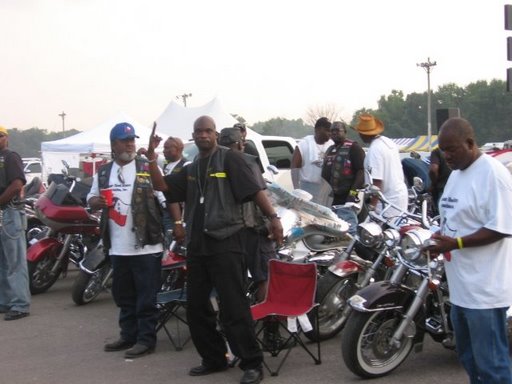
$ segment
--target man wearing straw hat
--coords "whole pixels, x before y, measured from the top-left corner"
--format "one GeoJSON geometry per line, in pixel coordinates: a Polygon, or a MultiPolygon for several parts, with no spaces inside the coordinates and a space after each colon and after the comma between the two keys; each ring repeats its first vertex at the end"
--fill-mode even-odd
{"type": "MultiPolygon", "coordinates": [[[[407,210],[408,202],[408,194],[401,163],[398,148],[394,142],[381,134],[384,130],[384,124],[377,118],[369,114],[361,114],[355,128],[362,140],[370,146],[364,161],[365,169],[369,172],[375,186],[379,187],[386,199],[397,207],[402,210],[407,210]]],[[[371,205],[375,206],[378,211],[382,209],[376,196],[371,200],[371,205]]],[[[392,217],[398,211],[391,209],[386,212],[386,217],[392,217]]]]}

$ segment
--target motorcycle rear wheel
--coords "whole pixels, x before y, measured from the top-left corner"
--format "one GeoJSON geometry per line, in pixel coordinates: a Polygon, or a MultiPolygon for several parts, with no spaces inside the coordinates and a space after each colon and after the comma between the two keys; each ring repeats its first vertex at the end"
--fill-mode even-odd
{"type": "Polygon", "coordinates": [[[56,247],[54,247],[40,259],[36,261],[28,261],[28,265],[29,283],[30,291],[33,295],[42,293],[46,291],[57,281],[63,270],[63,264],[59,265],[54,273],[51,271],[57,261],[56,247]]]}
{"type": "Polygon", "coordinates": [[[343,278],[337,276],[328,270],[318,281],[316,298],[316,302],[319,303],[318,311],[319,321],[319,326],[316,330],[316,324],[311,315],[310,320],[313,330],[305,333],[306,337],[313,341],[330,339],[336,335],[343,329],[346,320],[343,315],[343,311],[349,298],[357,291],[356,283],[357,275],[354,274],[343,278]]]}
{"type": "Polygon", "coordinates": [[[110,265],[106,265],[92,275],[80,270],[74,281],[72,288],[72,299],[76,305],[84,305],[91,302],[102,292],[105,287],[102,284],[106,275],[110,269],[110,265]]]}
{"type": "Polygon", "coordinates": [[[413,342],[412,338],[403,337],[398,348],[390,345],[389,341],[402,319],[401,314],[394,310],[387,310],[368,313],[354,311],[348,320],[344,331],[341,344],[342,350],[342,355],[346,365],[353,373],[363,378],[372,378],[384,376],[394,370],[406,359],[413,347],[413,342]]]}

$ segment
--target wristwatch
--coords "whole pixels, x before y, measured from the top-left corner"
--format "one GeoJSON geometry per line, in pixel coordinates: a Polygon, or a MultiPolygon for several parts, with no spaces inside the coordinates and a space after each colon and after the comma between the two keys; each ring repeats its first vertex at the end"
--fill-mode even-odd
{"type": "Polygon", "coordinates": [[[269,215],[266,217],[270,220],[277,219],[275,218],[279,219],[280,219],[280,218],[277,213],[274,213],[269,215]]]}

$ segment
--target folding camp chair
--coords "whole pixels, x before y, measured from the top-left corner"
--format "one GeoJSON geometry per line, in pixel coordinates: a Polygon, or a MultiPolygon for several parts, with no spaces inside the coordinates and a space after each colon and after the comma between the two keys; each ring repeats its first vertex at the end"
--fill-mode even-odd
{"type": "Polygon", "coordinates": [[[159,309],[159,316],[156,331],[158,331],[163,328],[169,339],[177,351],[181,351],[186,343],[190,340],[190,335],[184,338],[181,333],[181,329],[184,325],[188,327],[184,312],[186,304],[186,288],[184,287],[178,289],[159,292],[157,295],[157,306],[159,309]],[[175,331],[173,336],[169,328],[169,322],[171,319],[175,319],[175,331]]]}
{"type": "Polygon", "coordinates": [[[311,331],[311,324],[309,320],[308,312],[314,320],[318,330],[318,313],[315,301],[317,278],[316,264],[312,263],[301,264],[285,262],[273,259],[269,261],[269,282],[267,294],[265,301],[251,307],[252,316],[257,323],[257,336],[262,348],[270,353],[272,357],[277,357],[281,352],[285,353],[274,372],[265,361],[264,365],[272,376],[276,377],[295,344],[301,347],[313,358],[315,364],[321,364],[320,342],[317,338],[315,355],[302,340],[301,336],[303,332],[311,331]],[[288,336],[283,343],[277,343],[267,344],[261,335],[264,334],[265,326],[269,321],[278,324],[278,329],[284,330],[288,336]]]}
{"type": "Polygon", "coordinates": [[[162,260],[162,271],[163,273],[161,285],[161,290],[157,295],[157,306],[159,309],[159,315],[156,332],[163,328],[169,339],[177,351],[182,350],[184,346],[190,339],[190,335],[183,339],[180,331],[184,324],[188,327],[184,311],[186,306],[186,274],[185,259],[181,255],[169,252],[167,257],[162,260]],[[175,323],[174,337],[169,328],[169,323],[172,318],[175,323]]]}

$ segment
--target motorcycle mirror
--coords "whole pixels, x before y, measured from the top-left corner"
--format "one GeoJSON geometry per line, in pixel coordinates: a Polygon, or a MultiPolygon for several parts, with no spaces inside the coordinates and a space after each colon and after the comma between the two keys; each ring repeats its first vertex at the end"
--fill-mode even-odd
{"type": "Polygon", "coordinates": [[[370,188],[370,193],[373,194],[377,194],[381,191],[379,187],[374,185],[371,185],[370,188]]]}
{"type": "Polygon", "coordinates": [[[416,176],[414,176],[413,181],[413,185],[414,189],[418,192],[420,192],[424,189],[424,185],[423,181],[420,177],[416,176]]]}
{"type": "Polygon", "coordinates": [[[270,164],[270,165],[267,166],[267,170],[273,174],[274,175],[280,174],[279,173],[279,171],[276,166],[270,164]]]}

